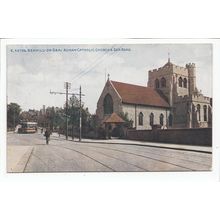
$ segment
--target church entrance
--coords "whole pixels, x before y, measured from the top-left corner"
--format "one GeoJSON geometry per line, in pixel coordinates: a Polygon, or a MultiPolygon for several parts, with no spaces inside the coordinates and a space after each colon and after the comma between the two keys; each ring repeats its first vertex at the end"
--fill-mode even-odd
{"type": "Polygon", "coordinates": [[[106,124],[106,137],[107,139],[111,139],[112,135],[112,125],[110,124],[106,124]]]}
{"type": "Polygon", "coordinates": [[[113,128],[112,133],[112,137],[119,138],[120,138],[124,137],[124,132],[123,125],[117,125],[113,128]]]}
{"type": "Polygon", "coordinates": [[[123,125],[125,122],[122,118],[115,113],[113,113],[107,117],[104,121],[106,137],[106,139],[111,139],[113,137],[122,137],[123,133],[123,125]]]}

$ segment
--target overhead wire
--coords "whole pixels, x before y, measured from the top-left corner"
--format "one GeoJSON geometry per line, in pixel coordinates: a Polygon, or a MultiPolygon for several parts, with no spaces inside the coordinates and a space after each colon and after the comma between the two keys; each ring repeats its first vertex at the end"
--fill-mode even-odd
{"type": "MultiPolygon", "coordinates": [[[[73,79],[74,80],[78,79],[82,77],[93,69],[104,60],[107,55],[111,56],[114,55],[115,51],[110,51],[112,52],[106,51],[103,55],[98,58],[88,67],[84,70],[78,73],[73,79]]],[[[116,46],[114,45],[110,48],[114,48],[116,46]]],[[[121,46],[120,44],[119,47],[121,46]]]]}

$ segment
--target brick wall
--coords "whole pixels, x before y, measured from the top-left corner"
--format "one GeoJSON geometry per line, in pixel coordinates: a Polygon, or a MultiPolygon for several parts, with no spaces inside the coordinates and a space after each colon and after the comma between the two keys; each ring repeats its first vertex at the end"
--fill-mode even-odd
{"type": "Polygon", "coordinates": [[[156,130],[137,130],[129,129],[127,132],[127,139],[145,141],[157,142],[170,143],[180,144],[197,145],[212,146],[212,128],[194,128],[190,129],[176,129],[156,130]]]}

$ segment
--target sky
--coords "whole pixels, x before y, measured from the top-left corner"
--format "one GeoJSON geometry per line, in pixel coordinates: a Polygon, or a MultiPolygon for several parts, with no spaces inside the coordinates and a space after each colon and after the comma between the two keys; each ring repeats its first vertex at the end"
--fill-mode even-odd
{"type": "Polygon", "coordinates": [[[82,99],[85,107],[88,107],[90,113],[95,113],[97,102],[105,84],[108,73],[111,80],[134,84],[138,85],[147,86],[148,76],[148,71],[162,66],[167,62],[169,54],[172,63],[180,66],[184,66],[188,63],[196,63],[196,69],[197,87],[206,96],[212,97],[212,44],[113,44],[115,45],[107,44],[103,45],[99,44],[94,45],[78,44],[72,45],[7,45],[7,97],[8,103],[14,102],[19,104],[23,110],[33,109],[38,110],[42,109],[43,105],[47,106],[63,107],[65,100],[65,95],[52,95],[49,91],[61,92],[65,92],[64,86],[64,82],[70,82],[71,86],[70,93],[78,93],[80,84],[84,95],[82,99]]]}

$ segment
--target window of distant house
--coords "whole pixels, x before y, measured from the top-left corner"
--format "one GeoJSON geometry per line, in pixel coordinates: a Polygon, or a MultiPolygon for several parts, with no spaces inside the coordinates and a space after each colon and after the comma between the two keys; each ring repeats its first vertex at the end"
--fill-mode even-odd
{"type": "Polygon", "coordinates": [[[201,119],[200,109],[200,105],[198,103],[197,108],[197,120],[200,121],[201,119]]]}
{"type": "Polygon", "coordinates": [[[178,81],[179,83],[179,87],[182,87],[183,85],[183,81],[181,76],[178,81]]]}
{"type": "Polygon", "coordinates": [[[183,83],[183,87],[186,88],[187,88],[187,80],[188,79],[184,78],[183,83]]]}
{"type": "Polygon", "coordinates": [[[143,113],[141,111],[139,114],[138,122],[139,120],[139,125],[143,125],[143,113]]]}
{"type": "Polygon", "coordinates": [[[163,76],[163,78],[161,78],[161,87],[166,87],[166,80],[163,76]]]}
{"type": "Polygon", "coordinates": [[[113,112],[113,100],[110,94],[107,94],[104,99],[104,114],[112,114],[113,112]]]}
{"type": "Polygon", "coordinates": [[[155,88],[159,88],[159,80],[157,78],[155,81],[155,88]]]}
{"type": "Polygon", "coordinates": [[[204,114],[204,121],[207,121],[207,106],[205,105],[203,106],[204,114]]]}
{"type": "Polygon", "coordinates": [[[150,115],[150,125],[152,126],[154,123],[154,114],[152,112],[150,115]]]}
{"type": "Polygon", "coordinates": [[[160,125],[163,126],[164,124],[164,116],[161,112],[160,117],[160,125]]]}

